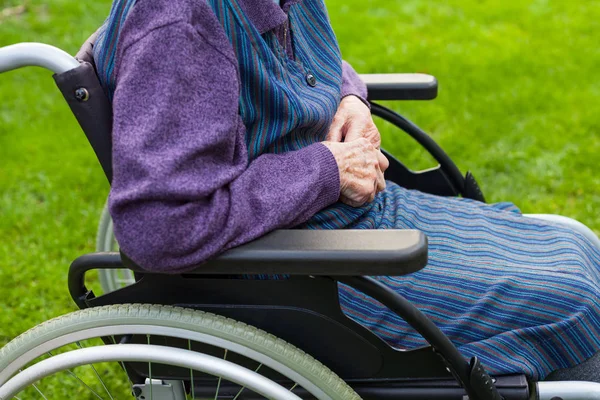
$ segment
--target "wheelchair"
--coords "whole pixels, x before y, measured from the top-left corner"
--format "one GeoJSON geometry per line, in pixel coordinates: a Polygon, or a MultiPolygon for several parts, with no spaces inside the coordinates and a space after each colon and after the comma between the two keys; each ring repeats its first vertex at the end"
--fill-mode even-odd
{"type": "MultiPolygon", "coordinates": [[[[600,384],[588,382],[535,382],[523,375],[490,376],[477,358],[466,360],[451,342],[424,314],[371,276],[402,276],[422,269],[427,263],[427,237],[417,230],[350,230],[328,231],[277,230],[257,240],[231,250],[185,274],[162,274],[144,270],[116,248],[109,214],[104,210],[98,236],[98,252],[81,256],[70,265],[67,290],[80,310],[54,319],[29,330],[0,349],[0,399],[56,398],[105,399],[135,398],[140,400],[229,399],[362,399],[385,400],[391,399],[552,400],[600,399],[600,384]],[[336,285],[347,284],[378,301],[403,318],[431,345],[413,350],[395,349],[341,312],[336,285]],[[97,295],[86,286],[86,273],[99,270],[104,293],[97,295]],[[237,279],[244,274],[287,274],[290,279],[272,280],[237,279]],[[53,394],[47,397],[44,387],[49,386],[53,394]]],[[[56,83],[86,135],[109,182],[112,177],[111,152],[112,108],[100,85],[86,47],[75,57],[54,47],[37,43],[23,43],[0,48],[0,73],[25,66],[40,66],[53,72],[56,83]]],[[[411,122],[374,101],[385,100],[429,100],[437,97],[437,79],[420,74],[364,75],[373,114],[403,130],[425,148],[440,163],[436,168],[414,172],[390,155],[386,178],[408,188],[444,196],[459,196],[484,201],[484,196],[471,172],[463,175],[453,162],[429,136],[411,122]]],[[[569,224],[599,245],[598,238],[586,226],[561,216],[532,216],[569,224]]]]}

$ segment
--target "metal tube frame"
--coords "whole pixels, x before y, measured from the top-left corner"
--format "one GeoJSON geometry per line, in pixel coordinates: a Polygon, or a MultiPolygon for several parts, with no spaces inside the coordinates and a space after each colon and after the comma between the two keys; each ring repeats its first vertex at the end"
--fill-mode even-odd
{"type": "Polygon", "coordinates": [[[40,43],[20,43],[0,48],[0,73],[9,71],[24,67],[33,66],[41,67],[49,70],[57,74],[63,73],[78,67],[80,62],[64,51],[56,47],[40,43]]]}
{"type": "Polygon", "coordinates": [[[545,381],[537,383],[537,400],[551,400],[555,399],[566,400],[596,400],[600,399],[600,383],[589,382],[585,381],[545,381]]]}

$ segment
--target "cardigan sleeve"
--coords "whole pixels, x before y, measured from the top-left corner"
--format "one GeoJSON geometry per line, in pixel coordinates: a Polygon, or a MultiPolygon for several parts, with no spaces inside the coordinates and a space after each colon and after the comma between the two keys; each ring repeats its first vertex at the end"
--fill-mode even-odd
{"type": "Polygon", "coordinates": [[[113,148],[114,177],[109,204],[119,245],[126,254],[146,269],[168,272],[182,272],[228,249],[252,240],[278,228],[292,227],[305,221],[321,209],[337,201],[339,194],[339,171],[333,155],[323,144],[317,143],[296,151],[280,154],[263,154],[249,163],[244,135],[245,128],[238,114],[239,88],[237,65],[222,48],[216,46],[188,22],[175,22],[146,32],[122,50],[118,66],[114,99],[113,148]]]}
{"type": "Polygon", "coordinates": [[[348,62],[344,61],[342,63],[342,83],[341,96],[342,98],[347,96],[352,95],[359,97],[364,103],[368,105],[367,98],[367,89],[365,83],[361,80],[359,76],[353,68],[348,62]]]}

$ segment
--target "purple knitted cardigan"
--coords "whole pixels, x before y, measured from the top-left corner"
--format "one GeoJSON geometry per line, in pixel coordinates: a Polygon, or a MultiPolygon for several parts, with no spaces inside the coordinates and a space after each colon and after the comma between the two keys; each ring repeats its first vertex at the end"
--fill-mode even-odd
{"type": "MultiPolygon", "coordinates": [[[[275,229],[292,227],[306,221],[313,215],[339,199],[339,172],[334,157],[324,145],[317,143],[296,151],[280,154],[264,154],[249,162],[245,142],[245,128],[238,114],[239,88],[237,62],[225,33],[209,7],[200,0],[139,0],[129,15],[121,34],[116,63],[116,89],[114,94],[113,153],[114,178],[109,203],[117,238],[122,250],[136,262],[148,269],[169,272],[182,272],[226,250],[257,238],[275,229]]],[[[291,4],[303,0],[285,0],[281,8],[271,0],[238,0],[259,32],[280,29],[287,19],[286,11],[291,4]]],[[[366,98],[366,88],[352,68],[344,62],[342,96],[351,95],[366,98]]]]}

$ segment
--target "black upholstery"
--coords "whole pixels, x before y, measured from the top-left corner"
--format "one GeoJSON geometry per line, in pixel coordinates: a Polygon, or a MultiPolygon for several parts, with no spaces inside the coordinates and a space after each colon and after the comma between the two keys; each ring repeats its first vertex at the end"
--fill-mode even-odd
{"type": "Polygon", "coordinates": [[[93,65],[87,62],[82,62],[78,68],[54,76],[55,81],[82,129],[86,135],[98,159],[109,182],[112,182],[112,142],[111,138],[112,126],[112,107],[99,82],[93,65]],[[87,91],[87,97],[80,98],[77,93],[82,90],[87,91]]]}

